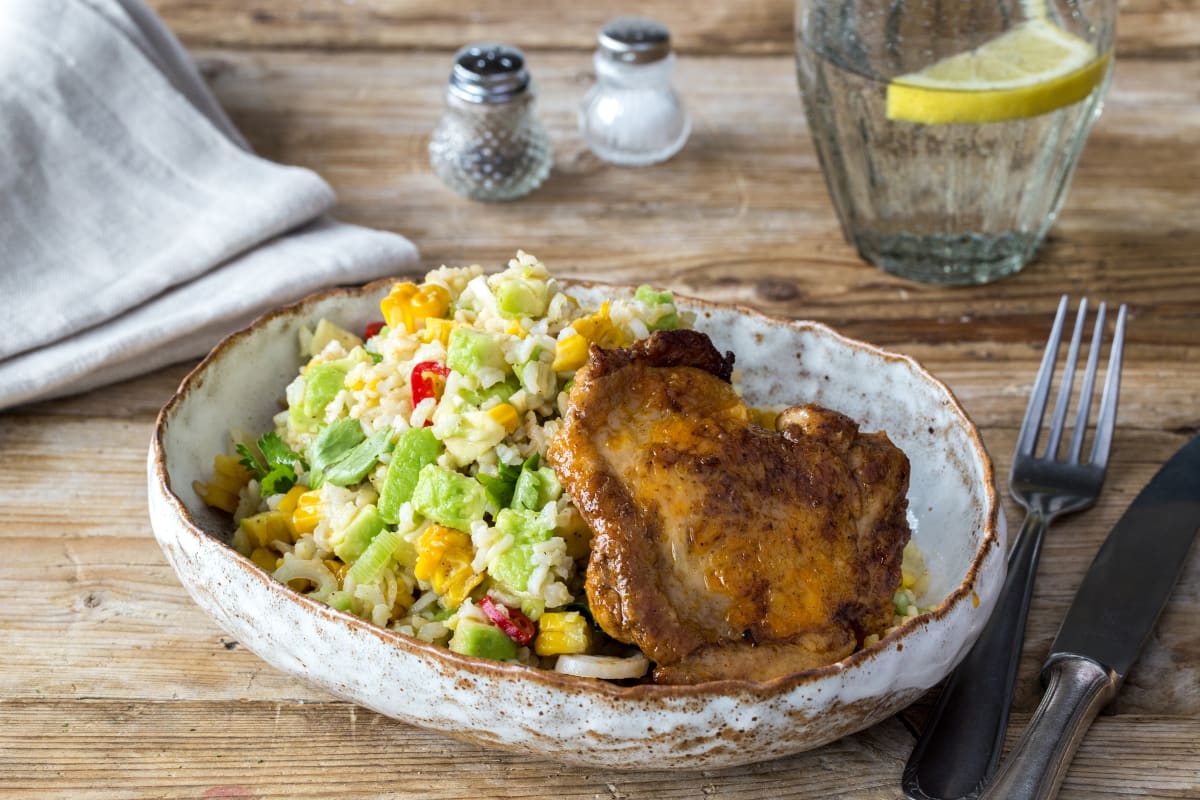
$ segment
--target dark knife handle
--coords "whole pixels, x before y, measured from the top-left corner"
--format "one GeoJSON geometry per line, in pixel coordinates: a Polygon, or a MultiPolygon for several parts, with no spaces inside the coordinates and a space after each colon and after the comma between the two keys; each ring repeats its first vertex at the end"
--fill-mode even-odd
{"type": "Polygon", "coordinates": [[[1060,655],[1051,657],[1044,671],[1048,686],[1042,700],[1017,744],[980,800],[1048,800],[1056,796],[1075,752],[1096,715],[1117,693],[1117,676],[1093,660],[1076,655],[1060,655]]]}
{"type": "Polygon", "coordinates": [[[1008,562],[1008,571],[997,604],[973,648],[949,678],[905,768],[902,781],[904,791],[911,800],[953,800],[976,797],[1000,759],[1040,549],[1048,518],[1036,512],[1028,513],[1008,562]]]}

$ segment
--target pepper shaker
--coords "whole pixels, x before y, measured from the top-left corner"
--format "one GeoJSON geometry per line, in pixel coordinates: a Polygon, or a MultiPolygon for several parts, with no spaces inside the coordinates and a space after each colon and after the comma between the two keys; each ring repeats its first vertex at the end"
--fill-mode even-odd
{"type": "Polygon", "coordinates": [[[446,91],[444,113],[433,133],[429,147],[431,165],[438,176],[456,192],[477,200],[498,201],[514,199],[530,192],[544,181],[551,169],[552,153],[548,135],[534,113],[534,89],[520,49],[498,43],[477,43],[458,50],[446,91]]]}
{"type": "Polygon", "coordinates": [[[579,117],[582,135],[589,148],[602,159],[620,165],[646,165],[667,160],[682,148],[690,132],[690,119],[684,104],[670,82],[674,60],[668,28],[653,20],[634,17],[612,19],[598,34],[598,46],[593,59],[597,81],[585,98],[579,117]]]}

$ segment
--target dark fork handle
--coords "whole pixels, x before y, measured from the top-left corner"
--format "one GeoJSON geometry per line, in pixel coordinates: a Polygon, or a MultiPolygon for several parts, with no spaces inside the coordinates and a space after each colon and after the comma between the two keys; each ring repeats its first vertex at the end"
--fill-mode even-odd
{"type": "Polygon", "coordinates": [[[1037,511],[1028,512],[1009,559],[1007,575],[996,606],[976,643],[948,680],[903,771],[903,789],[911,800],[947,800],[976,797],[995,769],[1001,753],[1043,535],[1049,523],[1048,517],[1037,511]]]}

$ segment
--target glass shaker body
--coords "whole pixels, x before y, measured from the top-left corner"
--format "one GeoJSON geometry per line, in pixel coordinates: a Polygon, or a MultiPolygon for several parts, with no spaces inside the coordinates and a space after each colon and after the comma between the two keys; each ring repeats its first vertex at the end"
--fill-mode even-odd
{"type": "Polygon", "coordinates": [[[521,52],[501,45],[474,45],[460,50],[446,95],[444,113],[433,133],[429,147],[431,165],[440,178],[455,191],[473,199],[488,201],[511,200],[525,195],[543,183],[550,171],[553,157],[548,134],[534,113],[534,94],[532,84],[524,70],[521,52]]]}
{"type": "Polygon", "coordinates": [[[669,48],[669,38],[664,27],[649,28],[661,37],[654,45],[657,49],[652,52],[647,48],[637,51],[638,42],[631,47],[608,36],[644,32],[637,25],[658,25],[650,20],[615,20],[601,32],[599,48],[593,58],[597,81],[587,94],[580,112],[580,128],[587,145],[599,157],[612,163],[635,166],[651,164],[667,160],[682,148],[690,133],[691,123],[683,100],[670,84],[675,58],[669,48]]]}

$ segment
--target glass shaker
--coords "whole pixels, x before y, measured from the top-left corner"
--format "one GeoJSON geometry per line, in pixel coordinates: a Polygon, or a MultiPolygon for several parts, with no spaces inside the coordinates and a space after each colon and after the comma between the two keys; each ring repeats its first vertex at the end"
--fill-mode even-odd
{"type": "Polygon", "coordinates": [[[534,91],[523,53],[514,47],[496,43],[477,43],[458,50],[446,91],[445,111],[432,136],[429,147],[431,165],[438,176],[456,192],[476,200],[495,201],[509,200],[528,194],[546,179],[552,165],[552,150],[546,131],[534,114],[534,91]]]}
{"type": "Polygon", "coordinates": [[[683,101],[670,84],[674,60],[668,28],[653,20],[634,17],[613,19],[602,28],[593,60],[597,81],[585,98],[580,114],[580,127],[587,145],[599,157],[615,164],[635,166],[665,161],[682,148],[690,132],[691,122],[683,101]]]}

